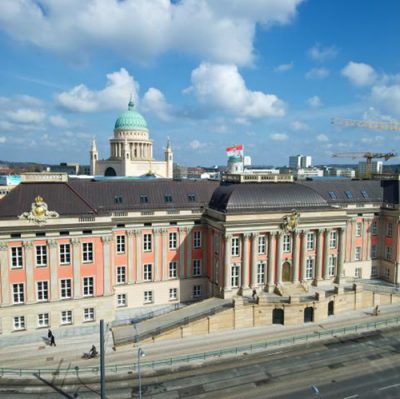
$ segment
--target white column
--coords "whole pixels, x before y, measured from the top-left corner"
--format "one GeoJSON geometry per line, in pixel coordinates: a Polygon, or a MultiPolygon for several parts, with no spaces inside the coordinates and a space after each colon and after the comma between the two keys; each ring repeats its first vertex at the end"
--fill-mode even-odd
{"type": "Polygon", "coordinates": [[[186,278],[185,277],[185,246],[186,236],[188,231],[188,227],[180,227],[179,230],[179,269],[178,276],[182,279],[186,278]]]}
{"type": "Polygon", "coordinates": [[[338,263],[336,281],[337,284],[340,284],[341,280],[342,275],[343,276],[344,256],[345,245],[344,234],[345,232],[343,228],[340,229],[339,238],[339,246],[338,263]]]}
{"type": "Polygon", "coordinates": [[[275,255],[276,245],[276,237],[275,233],[270,232],[268,236],[268,262],[267,277],[267,281],[268,291],[272,291],[273,290],[275,286],[274,281],[275,283],[275,275],[274,277],[276,259],[275,255]]]}
{"type": "Polygon", "coordinates": [[[241,274],[242,278],[241,285],[242,289],[242,292],[249,289],[249,243],[250,233],[244,233],[243,236],[243,251],[242,272],[241,274]]]}
{"type": "Polygon", "coordinates": [[[161,233],[161,229],[158,228],[153,230],[154,250],[154,280],[156,281],[160,281],[161,276],[160,269],[161,271],[161,266],[159,252],[160,252],[159,243],[159,238],[161,233]]]}
{"type": "Polygon", "coordinates": [[[103,244],[103,279],[103,294],[104,296],[108,296],[112,294],[111,281],[111,270],[110,257],[110,243],[112,240],[112,236],[103,236],[101,237],[103,244]]]}
{"type": "Polygon", "coordinates": [[[193,247],[192,238],[192,230],[193,229],[189,228],[187,234],[187,255],[186,266],[187,264],[186,271],[186,277],[188,278],[192,277],[192,245],[193,247]]]}
{"type": "Polygon", "coordinates": [[[168,274],[167,255],[167,251],[169,244],[168,230],[166,229],[161,229],[162,241],[162,280],[167,280],[168,278],[168,274]]]}
{"type": "Polygon", "coordinates": [[[141,282],[143,278],[143,274],[142,257],[142,231],[140,230],[135,230],[136,244],[136,280],[137,282],[141,282]]]}
{"type": "Polygon", "coordinates": [[[316,250],[316,263],[315,280],[315,284],[318,284],[318,281],[322,280],[322,263],[323,257],[322,259],[323,251],[323,230],[319,229],[316,233],[316,238],[317,242],[316,243],[317,247],[316,250]]]}
{"type": "Polygon", "coordinates": [[[134,244],[133,240],[135,236],[135,231],[133,230],[127,230],[126,239],[127,240],[126,244],[126,248],[128,257],[127,263],[127,268],[128,284],[134,284],[135,282],[134,269],[134,244]]]}
{"type": "Polygon", "coordinates": [[[48,240],[47,245],[48,243],[49,253],[49,258],[48,260],[50,272],[50,297],[51,301],[54,301],[58,299],[57,268],[57,248],[58,244],[56,240],[48,240]]]}
{"type": "Polygon", "coordinates": [[[331,230],[329,229],[325,229],[325,233],[324,250],[324,279],[327,280],[330,278],[329,275],[328,264],[329,266],[329,246],[331,230]]]}
{"type": "Polygon", "coordinates": [[[253,233],[252,236],[252,243],[251,268],[251,287],[254,287],[253,288],[257,286],[257,262],[258,244],[259,234],[257,233],[253,233]]]}
{"type": "Polygon", "coordinates": [[[278,231],[276,235],[277,243],[277,254],[276,258],[277,264],[277,275],[275,278],[276,281],[278,285],[282,283],[282,234],[279,232],[278,231]]]}
{"type": "Polygon", "coordinates": [[[299,271],[299,257],[298,242],[299,234],[298,230],[293,232],[292,241],[292,255],[293,253],[292,260],[292,282],[296,284],[299,280],[298,281],[299,271]]]}
{"type": "Polygon", "coordinates": [[[0,303],[4,305],[8,305],[10,300],[9,291],[9,273],[8,252],[9,250],[7,244],[4,242],[0,242],[0,274],[1,278],[0,285],[1,283],[0,290],[2,295],[0,303]]]}
{"type": "Polygon", "coordinates": [[[306,272],[306,262],[307,242],[307,236],[308,232],[307,230],[303,230],[302,236],[301,249],[302,247],[301,254],[301,278],[300,276],[301,281],[304,281],[305,280],[306,272]]]}
{"type": "Polygon", "coordinates": [[[225,234],[225,245],[224,274],[224,292],[226,291],[230,291],[231,289],[231,243],[232,235],[230,234],[225,234]]]}
{"type": "Polygon", "coordinates": [[[26,287],[27,299],[27,303],[35,302],[35,291],[33,273],[33,246],[32,242],[24,242],[23,247],[24,245],[24,253],[26,276],[26,287]]]}
{"type": "Polygon", "coordinates": [[[80,270],[80,241],[78,238],[74,238],[70,240],[72,245],[73,251],[73,268],[74,290],[74,299],[77,299],[81,297],[81,291],[80,270]]]}

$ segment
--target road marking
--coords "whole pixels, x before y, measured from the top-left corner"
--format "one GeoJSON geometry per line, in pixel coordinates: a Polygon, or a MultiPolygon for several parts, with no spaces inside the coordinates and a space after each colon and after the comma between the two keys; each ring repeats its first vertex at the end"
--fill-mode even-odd
{"type": "Polygon", "coordinates": [[[400,383],[396,383],[398,384],[395,384],[379,388],[377,389],[380,390],[384,390],[400,386],[400,383]]]}
{"type": "Polygon", "coordinates": [[[357,394],[343,398],[344,399],[351,399],[359,397],[359,395],[357,394]]]}

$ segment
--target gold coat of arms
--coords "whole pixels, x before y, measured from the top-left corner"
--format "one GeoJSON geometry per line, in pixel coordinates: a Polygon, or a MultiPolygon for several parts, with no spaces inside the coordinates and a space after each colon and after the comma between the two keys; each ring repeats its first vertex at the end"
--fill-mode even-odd
{"type": "Polygon", "coordinates": [[[300,216],[300,215],[297,211],[293,210],[290,215],[287,215],[283,217],[282,229],[286,232],[291,232],[295,231],[296,227],[297,227],[300,216]]]}
{"type": "Polygon", "coordinates": [[[34,201],[31,205],[31,212],[25,212],[17,217],[20,219],[24,219],[35,223],[40,225],[46,223],[48,219],[53,218],[58,218],[59,214],[55,211],[49,211],[47,205],[44,200],[41,196],[37,196],[34,201]]]}

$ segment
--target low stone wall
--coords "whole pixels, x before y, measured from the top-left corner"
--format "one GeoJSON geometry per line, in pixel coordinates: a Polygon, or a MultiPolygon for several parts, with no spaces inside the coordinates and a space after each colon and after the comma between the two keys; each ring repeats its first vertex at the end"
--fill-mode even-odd
{"type": "Polygon", "coordinates": [[[273,325],[273,309],[282,309],[284,313],[284,325],[298,325],[304,323],[304,312],[306,308],[312,308],[313,321],[317,323],[327,320],[329,303],[333,301],[333,311],[335,315],[354,310],[367,309],[372,310],[377,305],[400,304],[400,294],[377,293],[363,290],[362,287],[354,285],[353,290],[345,290],[336,288],[334,293],[326,296],[324,291],[317,292],[314,299],[301,303],[298,297],[290,297],[288,303],[272,303],[267,301],[267,297],[260,297],[258,304],[249,304],[244,302],[242,297],[235,297],[235,307],[221,312],[170,330],[164,333],[145,340],[144,342],[148,342],[181,338],[208,334],[219,331],[273,325]]]}

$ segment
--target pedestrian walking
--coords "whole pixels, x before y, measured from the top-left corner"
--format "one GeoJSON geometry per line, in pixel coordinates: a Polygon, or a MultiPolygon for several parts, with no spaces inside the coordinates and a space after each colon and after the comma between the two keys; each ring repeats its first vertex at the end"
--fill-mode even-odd
{"type": "Polygon", "coordinates": [[[54,335],[52,334],[50,338],[50,346],[56,346],[55,339],[54,335]]]}
{"type": "Polygon", "coordinates": [[[378,316],[379,312],[379,308],[377,304],[374,311],[374,315],[377,316],[378,316]]]}
{"type": "Polygon", "coordinates": [[[48,337],[49,341],[50,341],[52,334],[53,336],[51,329],[48,329],[48,337]]]}

